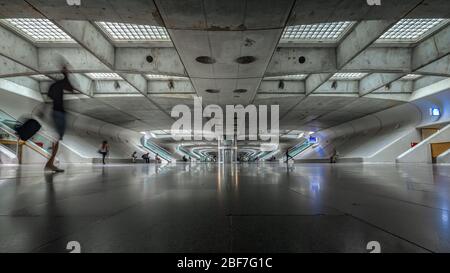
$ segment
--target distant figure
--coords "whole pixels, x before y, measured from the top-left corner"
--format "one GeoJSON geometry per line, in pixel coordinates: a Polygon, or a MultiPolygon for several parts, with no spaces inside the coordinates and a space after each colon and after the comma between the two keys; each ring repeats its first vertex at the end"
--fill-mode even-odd
{"type": "Polygon", "coordinates": [[[186,162],[188,161],[185,155],[183,157],[183,161],[186,162]]]}
{"type": "Polygon", "coordinates": [[[155,158],[156,162],[157,163],[161,163],[161,158],[160,160],[159,154],[156,154],[155,158]]]}
{"type": "Polygon", "coordinates": [[[138,152],[134,151],[131,156],[132,160],[132,163],[136,163],[137,157],[137,153],[138,152]]]}
{"type": "Polygon", "coordinates": [[[295,160],[294,159],[293,157],[289,155],[289,149],[287,149],[285,154],[286,156],[286,163],[290,162],[289,161],[289,159],[295,160]]]}
{"type": "Polygon", "coordinates": [[[57,81],[50,86],[48,93],[48,97],[53,100],[53,110],[52,115],[55,127],[56,130],[59,136],[59,140],[52,144],[52,152],[51,156],[45,166],[45,170],[56,172],[63,172],[64,170],[58,168],[54,165],[54,161],[56,157],[58,151],[59,145],[59,141],[62,140],[66,129],[66,114],[64,108],[64,90],[74,92],[74,89],[68,78],[68,70],[64,67],[62,71],[64,78],[61,80],[57,81]]]}
{"type": "Polygon", "coordinates": [[[102,161],[104,165],[106,164],[105,159],[108,154],[109,154],[109,146],[107,141],[105,141],[107,140],[103,141],[101,146],[99,150],[99,152],[102,156],[102,161]]]}
{"type": "Polygon", "coordinates": [[[146,153],[142,155],[142,159],[144,159],[145,163],[150,163],[150,160],[149,153],[146,153]]]}
{"type": "Polygon", "coordinates": [[[339,156],[339,154],[337,150],[335,149],[334,148],[333,153],[330,158],[330,163],[336,163],[339,156]]]}

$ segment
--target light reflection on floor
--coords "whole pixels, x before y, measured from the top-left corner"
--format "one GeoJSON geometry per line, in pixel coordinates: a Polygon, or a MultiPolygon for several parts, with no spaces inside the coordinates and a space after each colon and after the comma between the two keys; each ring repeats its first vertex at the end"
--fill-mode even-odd
{"type": "Polygon", "coordinates": [[[384,252],[420,252],[425,251],[450,252],[449,212],[450,180],[450,166],[417,165],[337,164],[295,164],[286,165],[270,163],[225,165],[192,163],[160,165],[155,164],[117,165],[68,165],[64,174],[44,175],[40,166],[0,166],[0,252],[65,252],[67,241],[80,241],[84,252],[367,252],[366,245],[369,241],[379,241],[384,252]]]}

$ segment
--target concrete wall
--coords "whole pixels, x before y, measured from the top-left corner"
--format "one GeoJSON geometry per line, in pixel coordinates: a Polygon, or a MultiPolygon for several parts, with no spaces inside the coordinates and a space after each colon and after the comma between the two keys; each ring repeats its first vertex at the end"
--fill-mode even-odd
{"type": "MultiPolygon", "coordinates": [[[[411,149],[411,142],[421,142],[421,137],[418,128],[433,125],[450,123],[450,80],[444,80],[417,91],[410,102],[333,127],[314,134],[319,138],[319,146],[313,149],[307,150],[298,157],[299,162],[320,162],[327,161],[336,149],[339,154],[341,162],[383,162],[394,163],[398,157],[411,149]],[[437,117],[429,115],[429,109],[434,107],[441,109],[441,116],[437,117]]],[[[415,162],[431,162],[431,157],[415,157],[415,162]]],[[[441,136],[442,141],[450,141],[450,137],[445,132],[441,136]]]]}
{"type": "MultiPolygon", "coordinates": [[[[132,152],[136,151],[140,154],[143,150],[139,148],[141,135],[140,133],[117,126],[75,113],[68,113],[67,118],[67,130],[63,140],[60,145],[60,150],[58,154],[58,160],[62,163],[91,163],[102,156],[97,152],[103,140],[107,140],[110,146],[110,153],[109,158],[112,160],[126,160],[130,159],[132,152]]],[[[38,118],[42,126],[41,131],[56,138],[57,135],[52,126],[53,122],[50,116],[50,105],[44,105],[41,101],[29,96],[23,96],[18,92],[9,92],[1,89],[0,96],[0,109],[10,115],[17,119],[23,116],[34,116],[39,111],[46,108],[45,114],[42,118],[38,118]]],[[[31,159],[30,163],[43,163],[39,160],[31,156],[31,152],[27,152],[27,157],[31,159]]]]}
{"type": "Polygon", "coordinates": [[[421,142],[419,144],[400,155],[397,159],[397,163],[432,163],[431,150],[431,145],[429,145],[433,143],[448,142],[450,141],[450,125],[446,126],[437,132],[421,142]]]}
{"type": "Polygon", "coordinates": [[[396,157],[410,148],[410,143],[420,141],[420,135],[415,127],[421,120],[421,111],[414,104],[404,104],[399,106],[336,126],[326,130],[318,132],[316,135],[319,139],[319,146],[301,154],[300,161],[307,161],[328,159],[336,149],[339,154],[340,161],[347,161],[359,162],[363,161],[372,162],[395,162],[396,157]]]}
{"type": "Polygon", "coordinates": [[[444,163],[449,164],[450,162],[450,148],[449,150],[442,154],[438,157],[437,158],[437,163],[444,163]]]}

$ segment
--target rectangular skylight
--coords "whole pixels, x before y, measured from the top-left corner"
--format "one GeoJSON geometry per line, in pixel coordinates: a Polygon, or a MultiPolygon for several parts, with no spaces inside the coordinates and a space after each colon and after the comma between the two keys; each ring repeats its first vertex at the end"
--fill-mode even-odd
{"type": "Polygon", "coordinates": [[[337,42],[350,28],[354,24],[350,21],[344,21],[342,22],[337,22],[325,23],[306,25],[298,25],[290,26],[286,27],[284,31],[281,39],[289,41],[324,41],[337,42]]]}
{"type": "Polygon", "coordinates": [[[75,43],[75,41],[63,31],[48,19],[19,18],[13,18],[1,20],[1,22],[17,32],[29,40],[33,42],[60,42],[75,43]]]}
{"type": "Polygon", "coordinates": [[[140,25],[123,23],[105,22],[98,22],[97,25],[109,36],[111,40],[116,41],[169,41],[170,39],[168,33],[164,27],[145,25],[140,25]]]}
{"type": "Polygon", "coordinates": [[[422,77],[422,75],[416,74],[408,74],[402,78],[400,79],[403,80],[416,80],[422,77]]]}
{"type": "Polygon", "coordinates": [[[430,19],[403,19],[398,22],[387,31],[379,38],[377,42],[390,42],[395,41],[414,42],[418,41],[429,33],[437,28],[449,22],[445,19],[433,18],[430,19]]]}
{"type": "Polygon", "coordinates": [[[186,80],[189,78],[185,77],[176,76],[166,75],[148,74],[145,76],[150,80],[166,80],[170,79],[175,80],[186,80]]]}
{"type": "Polygon", "coordinates": [[[122,80],[122,79],[118,74],[114,73],[87,73],[86,75],[93,80],[122,80]]]}
{"type": "Polygon", "coordinates": [[[295,75],[288,75],[280,76],[266,77],[263,79],[268,80],[305,80],[308,75],[309,74],[297,74],[295,75]]]}
{"type": "Polygon", "coordinates": [[[369,73],[336,73],[329,79],[332,80],[359,80],[366,76],[369,73]]]}

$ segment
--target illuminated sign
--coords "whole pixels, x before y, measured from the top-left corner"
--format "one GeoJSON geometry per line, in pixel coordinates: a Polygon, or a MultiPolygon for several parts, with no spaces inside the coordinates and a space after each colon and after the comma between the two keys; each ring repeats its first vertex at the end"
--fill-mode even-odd
{"type": "Polygon", "coordinates": [[[440,116],[440,110],[441,109],[437,108],[433,107],[435,108],[430,108],[430,115],[433,116],[440,116]]]}

